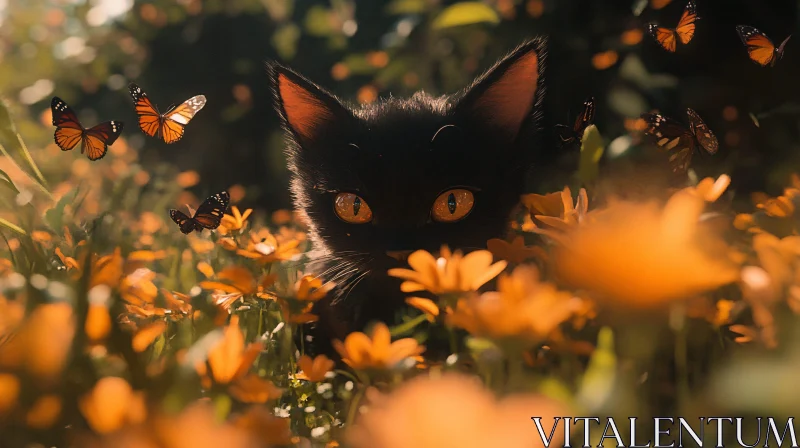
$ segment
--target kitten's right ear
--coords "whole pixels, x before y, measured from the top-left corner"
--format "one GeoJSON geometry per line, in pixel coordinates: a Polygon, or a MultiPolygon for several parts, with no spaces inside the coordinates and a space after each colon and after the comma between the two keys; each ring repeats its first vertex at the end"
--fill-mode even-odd
{"type": "Polygon", "coordinates": [[[268,67],[277,109],[285,127],[297,138],[300,145],[318,140],[327,133],[336,128],[337,123],[354,118],[352,113],[346,108],[333,96],[315,84],[289,69],[271,62],[268,67]]]}

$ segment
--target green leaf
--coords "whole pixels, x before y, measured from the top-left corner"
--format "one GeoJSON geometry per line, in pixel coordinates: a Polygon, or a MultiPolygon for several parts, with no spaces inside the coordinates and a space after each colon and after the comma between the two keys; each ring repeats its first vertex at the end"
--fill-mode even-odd
{"type": "Polygon", "coordinates": [[[424,13],[426,8],[425,1],[423,0],[394,0],[389,4],[385,8],[387,14],[394,15],[419,14],[424,13]]]}
{"type": "Polygon", "coordinates": [[[45,212],[44,221],[50,228],[59,235],[63,226],[63,222],[65,207],[73,202],[77,196],[78,190],[74,189],[65,195],[58,201],[54,207],[45,212]]]}
{"type": "Polygon", "coordinates": [[[308,34],[314,36],[326,36],[332,34],[333,30],[330,19],[330,11],[322,6],[316,5],[309,9],[306,15],[304,23],[305,29],[308,34]]]}
{"type": "Polygon", "coordinates": [[[5,171],[1,170],[0,171],[0,184],[2,184],[16,194],[17,194],[21,193],[19,191],[14,184],[10,177],[5,171]]]}
{"type": "Polygon", "coordinates": [[[282,26],[272,35],[272,44],[281,58],[286,59],[292,59],[296,53],[298,40],[301,34],[301,31],[299,27],[293,23],[289,23],[282,26]]]}
{"type": "Polygon", "coordinates": [[[581,386],[578,395],[578,400],[585,408],[588,413],[599,409],[612,394],[616,378],[617,358],[614,349],[614,333],[609,327],[604,327],[599,331],[597,347],[590,359],[586,370],[581,382],[581,386]]]}
{"type": "Polygon", "coordinates": [[[221,393],[215,396],[213,401],[214,405],[214,411],[217,421],[222,422],[226,420],[231,410],[232,406],[232,400],[227,394],[221,393]]]}
{"type": "Polygon", "coordinates": [[[581,152],[579,160],[578,175],[579,180],[585,185],[591,184],[599,176],[599,162],[604,152],[603,140],[595,125],[590,125],[584,132],[581,147],[581,152]]]}
{"type": "Polygon", "coordinates": [[[496,11],[487,5],[481,2],[462,2],[450,6],[446,8],[437,16],[432,25],[432,29],[442,29],[466,25],[482,23],[487,23],[496,24],[501,21],[496,11]]]}

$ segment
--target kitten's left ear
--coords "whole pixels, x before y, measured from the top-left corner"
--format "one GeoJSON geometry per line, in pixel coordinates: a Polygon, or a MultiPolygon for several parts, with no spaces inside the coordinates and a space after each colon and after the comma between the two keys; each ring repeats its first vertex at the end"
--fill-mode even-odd
{"type": "Polygon", "coordinates": [[[456,116],[465,119],[472,125],[483,127],[488,126],[510,141],[515,140],[524,123],[530,116],[543,91],[541,85],[543,78],[546,39],[538,38],[521,45],[474,82],[461,99],[455,109],[456,116]]]}

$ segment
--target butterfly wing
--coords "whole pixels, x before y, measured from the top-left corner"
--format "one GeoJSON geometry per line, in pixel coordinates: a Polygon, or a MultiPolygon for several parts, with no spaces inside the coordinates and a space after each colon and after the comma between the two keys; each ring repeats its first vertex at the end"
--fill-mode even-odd
{"type": "Polygon", "coordinates": [[[641,117],[645,120],[647,127],[644,133],[651,136],[656,139],[656,144],[663,150],[669,153],[669,162],[673,172],[677,174],[685,173],[688,169],[694,149],[694,139],[689,130],[680,123],[674,120],[659,114],[645,114],[641,117]]]}
{"type": "Polygon", "coordinates": [[[81,152],[86,154],[89,159],[93,161],[101,158],[105,156],[109,145],[113,144],[122,132],[123,126],[123,122],[113,121],[109,121],[97,125],[85,131],[83,135],[81,152]]]}
{"type": "Polygon", "coordinates": [[[227,191],[223,191],[206,199],[198,208],[193,218],[201,227],[208,229],[215,229],[220,225],[221,219],[228,206],[230,199],[229,193],[227,191]]]}
{"type": "Polygon", "coordinates": [[[134,102],[140,129],[147,135],[151,137],[156,136],[163,121],[163,118],[155,105],[150,100],[144,91],[137,85],[132,82],[129,86],[129,90],[134,102]]]}
{"type": "Polygon", "coordinates": [[[682,44],[688,44],[692,39],[695,33],[695,22],[698,18],[696,10],[696,5],[694,0],[690,0],[687,4],[676,28],[675,32],[682,44]]]}
{"type": "Polygon", "coordinates": [[[161,134],[165,142],[169,144],[177,142],[183,137],[185,127],[191,120],[206,104],[206,98],[203,94],[191,98],[165,113],[162,123],[161,134]]]}
{"type": "Polygon", "coordinates": [[[648,31],[651,35],[662,48],[670,52],[675,52],[677,40],[675,31],[670,29],[658,26],[657,24],[652,23],[647,26],[648,31]]]}
{"type": "Polygon", "coordinates": [[[181,232],[185,234],[190,234],[194,229],[195,231],[197,222],[182,212],[178,210],[174,209],[170,209],[169,213],[172,220],[178,225],[181,232]]]}
{"type": "Polygon", "coordinates": [[[714,134],[694,110],[690,109],[687,109],[687,114],[689,118],[690,128],[700,145],[710,154],[715,154],[719,148],[718,140],[714,134]]]}
{"type": "Polygon", "coordinates": [[[766,35],[754,27],[742,25],[738,25],[736,28],[741,40],[745,46],[751,60],[762,66],[770,65],[773,61],[776,53],[774,44],[766,35]]]}
{"type": "Polygon", "coordinates": [[[593,123],[594,118],[596,109],[595,108],[594,98],[590,96],[584,103],[584,108],[581,114],[577,118],[575,124],[573,128],[574,132],[582,139],[583,134],[587,127],[593,123]]]}
{"type": "Polygon", "coordinates": [[[790,35],[782,42],[776,50],[776,52],[779,58],[782,58],[784,53],[785,46],[791,37],[791,35],[790,35]]]}
{"type": "Polygon", "coordinates": [[[52,119],[52,123],[56,128],[54,135],[55,142],[61,150],[66,151],[74,149],[77,144],[81,142],[84,134],[84,130],[75,113],[64,101],[57,97],[53,97],[51,103],[52,119]]]}

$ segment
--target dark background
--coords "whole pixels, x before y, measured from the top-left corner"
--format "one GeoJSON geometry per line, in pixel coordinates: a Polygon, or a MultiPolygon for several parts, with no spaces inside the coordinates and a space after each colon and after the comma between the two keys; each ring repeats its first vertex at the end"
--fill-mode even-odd
{"type": "MultiPolygon", "coordinates": [[[[655,11],[647,1],[531,0],[503,0],[483,2],[496,12],[500,23],[477,23],[437,30],[431,26],[445,7],[458,2],[429,0],[310,1],[249,0],[211,1],[135,1],[127,12],[100,26],[88,24],[86,16],[94,3],[9,0],[2,25],[4,60],[0,81],[6,100],[22,109],[29,106],[31,124],[22,128],[27,140],[47,144],[50,133],[41,131],[38,114],[48,108],[51,95],[57,93],[79,110],[83,120],[120,119],[127,122],[126,137],[140,151],[143,165],[169,160],[183,170],[194,169],[201,173],[198,196],[237,184],[249,187],[245,202],[271,210],[290,206],[280,133],[265,74],[264,61],[276,58],[347,100],[356,101],[364,86],[373,86],[381,96],[405,96],[421,88],[435,94],[455,92],[525,38],[549,34],[545,127],[572,123],[586,96],[593,95],[599,108],[595,122],[607,142],[625,133],[624,120],[654,109],[683,120],[685,107],[695,108],[719,137],[721,148],[717,156],[698,158],[694,166],[700,176],[728,172],[736,190],[779,192],[791,172],[800,165],[798,154],[800,35],[787,44],[785,58],[769,69],[750,62],[735,30],[737,23],[756,26],[778,43],[797,29],[798,2],[779,0],[696,0],[700,19],[694,40],[672,54],[662,50],[646,32],[640,44],[625,45],[619,41],[622,33],[654,21],[674,28],[686,3],[676,0],[655,11]],[[126,85],[136,80],[162,109],[202,92],[209,102],[187,128],[185,139],[171,146],[139,136],[126,85]],[[97,55],[89,61],[56,58],[51,55],[60,42],[73,35],[85,36],[97,55]],[[45,76],[54,81],[54,92],[29,105],[18,99],[22,89],[45,76]],[[593,67],[592,55],[609,50],[618,51],[619,61],[603,71],[593,67]],[[40,48],[34,58],[21,46],[25,36],[39,36],[43,16],[49,34],[46,40],[26,39],[40,48]],[[368,52],[384,52],[388,64],[369,64],[368,52]],[[345,79],[334,79],[333,68],[338,63],[351,73],[345,79]],[[726,106],[736,107],[736,116],[725,119],[722,112],[726,106]],[[50,20],[53,9],[64,12],[61,22],[50,20]],[[354,35],[344,31],[349,20],[358,25],[354,35]],[[635,4],[646,5],[638,17],[633,12],[635,4]],[[397,36],[398,29],[411,30],[407,37],[397,36]],[[760,128],[755,125],[749,114],[759,117],[760,128]],[[641,60],[644,69],[637,69],[635,59],[641,60]],[[541,4],[543,14],[532,13],[541,4]]],[[[554,161],[564,153],[552,138],[541,150],[554,161]]],[[[562,169],[575,160],[566,155],[562,169]]],[[[552,188],[534,183],[532,189],[552,188]]]]}

